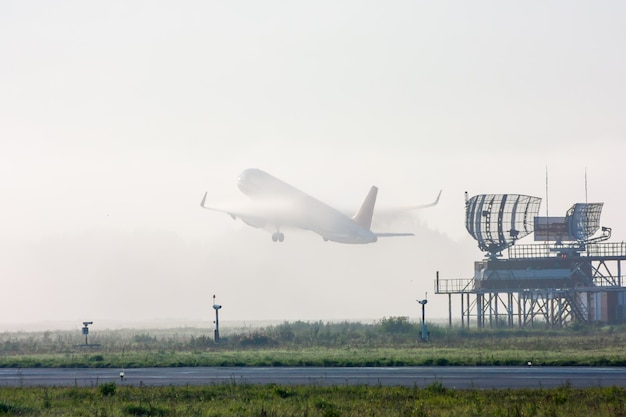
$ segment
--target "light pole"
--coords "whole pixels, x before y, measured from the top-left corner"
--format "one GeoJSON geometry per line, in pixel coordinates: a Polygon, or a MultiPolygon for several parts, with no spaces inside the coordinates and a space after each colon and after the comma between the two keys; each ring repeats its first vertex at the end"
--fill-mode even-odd
{"type": "Polygon", "coordinates": [[[85,346],[88,346],[88,338],[89,330],[88,325],[90,325],[94,323],[91,321],[86,321],[84,322],[83,323],[82,333],[85,337],[85,346]]]}
{"type": "Polygon", "coordinates": [[[215,303],[215,295],[213,295],[213,307],[215,311],[215,319],[214,324],[215,322],[214,338],[214,342],[217,343],[219,342],[219,311],[222,307],[222,306],[215,303]]]}
{"type": "MultiPolygon", "coordinates": [[[[427,300],[426,298],[422,300],[416,300],[418,303],[422,305],[421,334],[421,338],[424,342],[428,340],[428,335],[427,326],[425,322],[425,305],[427,304],[427,300]]],[[[427,298],[427,294],[426,292],[426,296],[427,298]]]]}

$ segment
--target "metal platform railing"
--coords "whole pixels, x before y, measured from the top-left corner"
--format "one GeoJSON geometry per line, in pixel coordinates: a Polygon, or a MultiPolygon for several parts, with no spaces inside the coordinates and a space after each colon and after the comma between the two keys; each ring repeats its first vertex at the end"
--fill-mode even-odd
{"type": "Polygon", "coordinates": [[[582,256],[587,256],[613,258],[626,258],[626,242],[619,242],[615,243],[598,243],[585,245],[576,243],[568,245],[557,246],[544,243],[515,245],[508,248],[508,255],[509,259],[524,259],[535,258],[556,257],[562,252],[574,252],[578,253],[582,256]]]}
{"type": "Polygon", "coordinates": [[[586,250],[587,256],[612,257],[626,257],[626,242],[618,242],[616,243],[607,243],[591,244],[587,245],[586,250]]]}
{"type": "Polygon", "coordinates": [[[474,291],[474,281],[473,277],[468,279],[437,279],[435,282],[435,293],[439,294],[462,293],[466,293],[474,291]]]}
{"type": "Polygon", "coordinates": [[[548,244],[523,244],[521,245],[517,245],[511,246],[508,250],[508,255],[510,259],[516,259],[537,258],[553,256],[557,256],[550,251],[551,246],[548,244]]]}

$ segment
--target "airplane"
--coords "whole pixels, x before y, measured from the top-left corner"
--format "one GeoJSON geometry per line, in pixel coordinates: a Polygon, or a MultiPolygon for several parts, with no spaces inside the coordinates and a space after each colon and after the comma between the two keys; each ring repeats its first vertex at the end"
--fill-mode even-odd
{"type": "MultiPolygon", "coordinates": [[[[323,240],[347,244],[366,244],[376,242],[379,237],[412,236],[414,233],[377,233],[370,230],[378,191],[377,186],[372,186],[356,214],[351,217],[301,191],[289,184],[259,169],[251,168],[243,171],[238,178],[238,189],[253,200],[254,205],[247,208],[231,209],[206,206],[207,192],[200,202],[201,208],[228,213],[234,219],[240,218],[247,225],[258,228],[271,228],[273,242],[284,242],[284,235],[280,228],[295,228],[309,230],[321,236],[323,240]]],[[[433,203],[403,207],[402,211],[437,206],[441,194],[441,190],[433,203]]]]}

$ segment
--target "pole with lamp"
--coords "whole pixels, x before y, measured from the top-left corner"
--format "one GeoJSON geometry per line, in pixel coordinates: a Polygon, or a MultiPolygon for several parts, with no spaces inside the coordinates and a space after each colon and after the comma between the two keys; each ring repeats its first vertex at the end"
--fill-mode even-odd
{"type": "Polygon", "coordinates": [[[88,326],[94,323],[92,322],[94,321],[87,321],[83,322],[82,334],[83,334],[85,338],[85,342],[84,346],[89,346],[88,339],[89,330],[88,326]]]}
{"type": "Polygon", "coordinates": [[[426,295],[424,299],[422,300],[416,300],[418,303],[422,305],[422,309],[421,328],[421,339],[424,341],[428,341],[428,333],[427,326],[425,322],[425,306],[427,303],[427,292],[426,295]]]}
{"type": "Polygon", "coordinates": [[[217,343],[219,342],[219,311],[222,307],[222,306],[215,303],[215,295],[213,295],[213,307],[215,311],[215,319],[214,324],[215,322],[214,337],[214,342],[217,343]]]}

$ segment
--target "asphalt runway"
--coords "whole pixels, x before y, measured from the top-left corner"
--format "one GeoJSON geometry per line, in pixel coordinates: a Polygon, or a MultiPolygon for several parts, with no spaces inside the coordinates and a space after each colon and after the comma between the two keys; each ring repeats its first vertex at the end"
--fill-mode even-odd
{"type": "Polygon", "coordinates": [[[69,369],[65,368],[14,368],[0,369],[0,386],[95,386],[104,382],[115,382],[119,385],[167,386],[206,385],[224,383],[248,384],[317,385],[361,385],[412,386],[424,387],[435,382],[441,382],[445,387],[458,389],[529,388],[548,388],[568,385],[574,387],[621,386],[626,388],[626,368],[616,367],[428,367],[350,368],[292,367],[223,367],[213,368],[193,367],[177,368],[96,369],[92,368],[69,369]],[[124,380],[119,376],[124,372],[124,380]]]}

